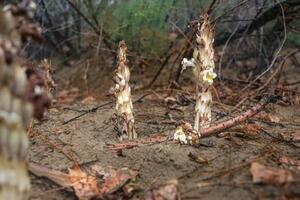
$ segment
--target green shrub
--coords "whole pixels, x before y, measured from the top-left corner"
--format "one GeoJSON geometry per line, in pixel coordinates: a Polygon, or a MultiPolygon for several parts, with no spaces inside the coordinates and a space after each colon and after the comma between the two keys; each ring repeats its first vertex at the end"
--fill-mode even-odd
{"type": "Polygon", "coordinates": [[[176,0],[126,0],[120,1],[112,5],[109,5],[109,1],[98,1],[98,4],[93,1],[85,1],[85,4],[90,15],[94,15],[98,20],[99,24],[103,24],[104,30],[116,41],[124,39],[130,48],[133,48],[136,52],[146,56],[150,56],[159,55],[166,50],[170,42],[169,33],[177,29],[171,24],[174,24],[182,29],[184,29],[189,21],[191,16],[196,16],[201,9],[203,0],[192,0],[188,1],[176,0]]]}

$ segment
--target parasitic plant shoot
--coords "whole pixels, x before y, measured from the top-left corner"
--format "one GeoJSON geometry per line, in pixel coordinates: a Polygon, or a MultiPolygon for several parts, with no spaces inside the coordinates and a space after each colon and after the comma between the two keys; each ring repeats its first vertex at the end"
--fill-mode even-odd
{"type": "Polygon", "coordinates": [[[30,181],[27,173],[26,162],[26,153],[28,146],[28,140],[26,134],[26,125],[30,120],[33,113],[33,108],[31,104],[25,101],[23,97],[26,87],[26,78],[25,69],[20,66],[17,54],[21,43],[21,37],[18,31],[15,27],[14,17],[9,9],[5,10],[0,7],[0,80],[0,142],[1,146],[0,157],[0,199],[8,199],[12,200],[21,199],[27,199],[30,188],[30,181]]]}
{"type": "Polygon", "coordinates": [[[182,64],[184,69],[188,66],[194,67],[194,71],[196,86],[196,99],[195,112],[196,112],[194,124],[194,128],[197,132],[202,128],[209,128],[211,121],[211,111],[212,99],[211,88],[213,81],[216,77],[216,73],[213,71],[215,66],[214,59],[214,51],[213,46],[214,36],[214,32],[208,18],[207,13],[200,18],[203,19],[202,23],[198,22],[198,31],[196,35],[196,47],[194,48],[193,57],[191,60],[183,59],[182,64]]]}
{"type": "Polygon", "coordinates": [[[26,22],[26,18],[21,15],[21,8],[14,6],[7,6],[3,8],[0,6],[0,199],[15,200],[27,199],[29,194],[30,186],[30,182],[27,171],[26,155],[28,146],[28,139],[26,133],[26,128],[32,117],[33,116],[42,117],[44,108],[48,106],[48,99],[43,87],[43,81],[39,75],[32,69],[22,66],[23,61],[19,54],[23,39],[25,39],[29,36],[32,39],[39,37],[39,33],[37,28],[26,22]]]}
{"type": "Polygon", "coordinates": [[[205,129],[210,127],[211,119],[211,111],[212,99],[211,88],[213,81],[217,76],[215,72],[213,71],[215,66],[214,59],[214,51],[213,47],[214,37],[214,32],[208,18],[208,14],[205,14],[199,18],[203,21],[197,24],[196,45],[194,49],[193,56],[189,61],[186,57],[182,61],[182,70],[184,70],[188,67],[193,67],[194,76],[195,76],[196,93],[195,114],[194,125],[193,129],[190,124],[186,122],[180,125],[176,130],[174,134],[174,139],[179,141],[183,144],[189,144],[193,145],[200,141],[196,137],[201,138],[201,130],[205,129]]]}
{"type": "Polygon", "coordinates": [[[120,134],[120,140],[128,139],[131,140],[137,138],[137,134],[134,128],[134,123],[133,106],[131,96],[131,89],[129,84],[130,78],[130,73],[129,68],[127,65],[127,61],[126,54],[127,48],[125,42],[121,41],[119,44],[118,59],[116,72],[114,78],[115,85],[113,89],[114,94],[116,98],[116,115],[118,126],[118,131],[120,134]]]}
{"type": "Polygon", "coordinates": [[[46,90],[47,90],[49,96],[52,96],[53,91],[56,89],[56,84],[53,79],[52,76],[54,71],[53,67],[51,63],[52,62],[47,59],[44,59],[40,62],[43,73],[43,77],[45,81],[46,90]]]}

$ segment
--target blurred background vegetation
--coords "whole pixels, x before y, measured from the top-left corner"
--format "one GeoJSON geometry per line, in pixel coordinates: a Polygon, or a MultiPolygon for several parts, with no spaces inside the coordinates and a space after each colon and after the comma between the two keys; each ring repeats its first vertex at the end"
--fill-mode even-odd
{"type": "MultiPolygon", "coordinates": [[[[183,49],[181,42],[192,43],[193,37],[185,37],[192,30],[188,28],[189,23],[197,20],[200,13],[209,10],[211,19],[215,25],[216,31],[216,47],[223,48],[222,55],[226,53],[229,58],[222,57],[220,63],[228,66],[245,57],[257,59],[257,65],[268,66],[274,54],[284,41],[284,45],[300,46],[300,15],[300,0],[50,0],[34,0],[36,7],[33,19],[41,24],[45,41],[42,46],[37,47],[29,42],[22,50],[31,59],[48,57],[60,55],[66,60],[72,57],[79,58],[87,52],[94,51],[98,54],[102,51],[115,51],[117,42],[124,39],[127,43],[131,53],[146,59],[162,60],[172,48],[182,49],[185,53],[191,52],[191,48],[183,49]]],[[[29,0],[16,1],[7,0],[3,3],[16,3],[25,2],[29,0]]]]}

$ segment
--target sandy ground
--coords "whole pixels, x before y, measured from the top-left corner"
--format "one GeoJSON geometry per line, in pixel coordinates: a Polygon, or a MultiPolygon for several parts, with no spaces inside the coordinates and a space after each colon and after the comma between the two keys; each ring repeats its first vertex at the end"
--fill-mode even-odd
{"type": "MultiPolygon", "coordinates": [[[[118,139],[110,119],[113,113],[113,105],[107,106],[98,110],[97,112],[88,114],[63,126],[63,122],[77,115],[76,111],[67,110],[64,108],[81,109],[86,109],[105,102],[98,102],[87,105],[75,104],[71,106],[66,105],[50,110],[46,120],[39,124],[35,124],[30,141],[31,143],[29,153],[30,160],[54,169],[63,170],[75,164],[65,154],[78,162],[82,166],[98,163],[105,166],[109,165],[119,168],[125,167],[140,172],[136,182],[144,188],[172,179],[177,179],[179,183],[179,189],[182,199],[240,199],[241,195],[245,199],[276,199],[287,195],[292,196],[299,195],[299,183],[294,183],[284,187],[252,184],[249,169],[251,159],[256,159],[267,166],[280,167],[277,161],[281,156],[286,156],[299,158],[299,152],[300,144],[292,143],[281,138],[280,133],[290,134],[292,130],[297,128],[296,122],[300,122],[300,107],[289,107],[275,106],[274,112],[280,119],[281,123],[269,125],[258,121],[253,122],[263,126],[265,131],[251,136],[246,133],[228,133],[227,137],[219,138],[215,137],[203,139],[199,148],[177,144],[163,143],[139,147],[123,151],[123,155],[119,156],[106,148],[106,143],[118,143],[118,139]],[[208,161],[207,163],[198,163],[190,159],[189,153],[199,156],[208,161]],[[283,122],[291,118],[293,114],[293,126],[283,122]],[[203,183],[203,187],[196,186],[203,183]]],[[[176,119],[192,120],[192,104],[183,107],[183,112],[169,110],[159,102],[145,99],[143,102],[135,103],[137,121],[136,126],[140,137],[151,135],[174,129],[173,125],[166,125],[161,122],[169,119],[170,114],[176,119]]],[[[74,194],[61,190],[54,190],[60,187],[44,178],[38,178],[32,175],[32,199],[75,199],[74,194]]],[[[300,174],[296,171],[296,175],[300,174]]]]}
{"type": "MultiPolygon", "coordinates": [[[[151,145],[147,145],[123,151],[122,155],[118,155],[107,148],[106,143],[119,143],[111,118],[114,112],[114,103],[108,105],[64,125],[64,122],[80,114],[80,110],[89,109],[113,100],[104,94],[110,86],[110,77],[113,70],[101,71],[102,64],[90,62],[91,66],[96,65],[89,73],[87,87],[82,76],[83,72],[77,68],[63,68],[59,73],[66,75],[56,79],[65,87],[80,87],[79,92],[82,99],[87,90],[92,88],[92,94],[102,94],[90,103],[83,103],[77,98],[64,102],[60,99],[48,113],[45,120],[41,122],[35,122],[30,138],[29,160],[51,168],[64,171],[77,161],[83,169],[96,164],[120,168],[124,167],[138,171],[138,176],[135,182],[145,189],[172,179],[178,179],[180,199],[230,199],[234,200],[245,199],[300,199],[300,172],[295,166],[283,165],[278,161],[281,157],[285,156],[300,160],[300,142],[290,141],[291,135],[294,131],[300,129],[300,105],[283,105],[279,103],[268,106],[265,111],[277,118],[278,122],[264,122],[256,118],[248,119],[247,124],[254,124],[261,128],[257,133],[250,133],[246,130],[229,130],[221,137],[213,137],[200,140],[202,144],[196,147],[167,142],[151,145]],[[250,164],[255,161],[270,167],[285,169],[293,174],[294,182],[283,185],[257,184],[253,183],[250,171],[250,164]],[[191,158],[191,154],[204,160],[206,162],[196,162],[191,158]]],[[[151,94],[140,101],[134,103],[136,122],[136,130],[140,137],[148,136],[161,133],[169,133],[176,129],[174,125],[164,122],[184,120],[192,123],[194,104],[188,101],[180,105],[175,105],[176,109],[168,107],[164,101],[168,91],[158,90],[141,90],[133,92],[133,99],[137,99],[145,94],[151,94]]],[[[31,174],[32,186],[31,199],[56,200],[69,199],[77,199],[73,192],[68,191],[45,178],[40,178],[31,174]]],[[[220,98],[222,103],[214,102],[213,109],[214,117],[225,109],[230,109],[233,105],[229,106],[230,100],[220,98]]],[[[171,93],[172,97],[180,99],[188,94],[187,90],[171,93]]],[[[240,107],[239,113],[246,108],[240,107]]],[[[289,73],[283,70],[283,76],[289,73]]],[[[292,80],[297,80],[298,75],[292,80]]],[[[137,194],[133,197],[137,197],[141,194],[137,194]]],[[[294,70],[292,75],[296,74],[294,70]]]]}

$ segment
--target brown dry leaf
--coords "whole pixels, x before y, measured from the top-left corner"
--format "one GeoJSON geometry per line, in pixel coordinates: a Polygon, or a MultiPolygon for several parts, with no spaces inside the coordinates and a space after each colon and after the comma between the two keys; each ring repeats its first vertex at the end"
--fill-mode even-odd
{"type": "Polygon", "coordinates": [[[284,132],[280,133],[280,135],[282,138],[283,139],[287,141],[300,142],[300,130],[293,130],[295,131],[284,132]]]}
{"type": "Polygon", "coordinates": [[[47,112],[54,113],[58,113],[60,111],[56,108],[51,108],[47,110],[49,111],[47,112]]]}
{"type": "Polygon", "coordinates": [[[96,197],[103,197],[107,195],[115,192],[121,188],[130,180],[134,180],[137,176],[137,172],[124,168],[116,170],[111,167],[102,167],[98,165],[92,166],[92,172],[103,176],[104,181],[102,185],[98,186],[96,176],[91,176],[82,171],[78,165],[72,168],[69,168],[69,173],[67,174],[57,170],[51,169],[35,163],[31,162],[29,164],[29,170],[34,174],[42,177],[46,177],[58,184],[66,188],[71,187],[73,188],[78,199],[83,200],[87,200],[92,199],[96,197]]]}
{"type": "Polygon", "coordinates": [[[141,186],[142,185],[131,183],[127,183],[129,184],[124,185],[122,189],[124,190],[122,191],[126,194],[124,195],[128,197],[132,196],[132,195],[134,192],[142,189],[141,186]]]}
{"type": "Polygon", "coordinates": [[[146,200],[176,200],[178,196],[178,192],[177,188],[178,182],[177,180],[171,180],[167,182],[149,190],[146,194],[144,198],[146,200]]]}
{"type": "Polygon", "coordinates": [[[253,124],[243,124],[232,128],[231,130],[240,132],[245,133],[251,135],[256,135],[261,131],[261,127],[259,125],[253,124]]]}
{"type": "Polygon", "coordinates": [[[99,188],[99,189],[101,196],[105,196],[105,195],[114,193],[115,192],[124,186],[127,182],[131,180],[135,180],[136,177],[138,173],[135,171],[129,170],[128,168],[124,168],[120,169],[117,170],[110,166],[106,167],[103,167],[97,164],[91,167],[93,173],[103,176],[104,182],[99,188]]]}
{"type": "Polygon", "coordinates": [[[59,104],[63,104],[70,103],[74,102],[77,97],[79,96],[79,89],[77,88],[72,88],[69,90],[62,90],[59,92],[58,93],[56,97],[56,103],[59,104]]]}
{"type": "Polygon", "coordinates": [[[296,167],[296,169],[300,171],[300,160],[299,160],[292,158],[284,156],[282,156],[279,160],[279,161],[281,164],[285,164],[296,167]]]}
{"type": "Polygon", "coordinates": [[[89,176],[84,172],[77,166],[78,167],[69,168],[69,177],[71,185],[74,189],[76,196],[81,200],[88,200],[93,198],[97,196],[99,196],[99,190],[97,185],[97,181],[95,177],[91,176],[89,176]]]}
{"type": "Polygon", "coordinates": [[[263,112],[259,113],[253,117],[259,120],[261,120],[269,122],[279,123],[280,122],[280,118],[277,116],[273,115],[269,113],[268,113],[263,112]]]}
{"type": "Polygon", "coordinates": [[[300,140],[300,130],[295,130],[291,135],[291,140],[295,142],[299,142],[300,140]]]}
{"type": "Polygon", "coordinates": [[[85,105],[93,102],[96,100],[93,96],[89,95],[85,97],[81,102],[81,103],[85,105]]]}
{"type": "Polygon", "coordinates": [[[199,154],[198,155],[194,154],[193,154],[191,151],[188,155],[191,160],[201,164],[205,163],[209,163],[208,162],[207,158],[206,158],[199,154]]]}
{"type": "Polygon", "coordinates": [[[177,100],[176,98],[172,96],[167,96],[169,97],[164,98],[164,102],[167,104],[176,104],[177,100]]]}
{"type": "Polygon", "coordinates": [[[115,174],[106,178],[104,183],[101,185],[100,190],[99,188],[101,194],[111,194],[123,187],[127,182],[133,178],[132,176],[133,175],[129,173],[128,169],[122,169],[117,171],[116,170],[115,174]]]}
{"type": "Polygon", "coordinates": [[[70,187],[70,182],[69,175],[58,170],[52,169],[49,168],[33,162],[30,162],[29,161],[28,166],[29,171],[39,177],[46,177],[59,185],[65,187],[70,187]]]}
{"type": "Polygon", "coordinates": [[[288,170],[280,169],[270,168],[256,162],[253,162],[251,165],[250,171],[252,175],[254,184],[255,183],[262,183],[276,185],[280,185],[293,181],[293,177],[291,173],[292,172],[286,171],[288,170]]]}
{"type": "Polygon", "coordinates": [[[83,200],[88,200],[93,198],[94,197],[99,196],[99,191],[97,185],[97,183],[95,177],[89,176],[81,170],[78,166],[73,168],[69,168],[69,174],[64,173],[57,170],[51,169],[41,165],[31,162],[29,164],[29,170],[34,174],[41,177],[46,177],[58,184],[64,187],[72,187],[74,190],[78,199],[83,200]]]}

